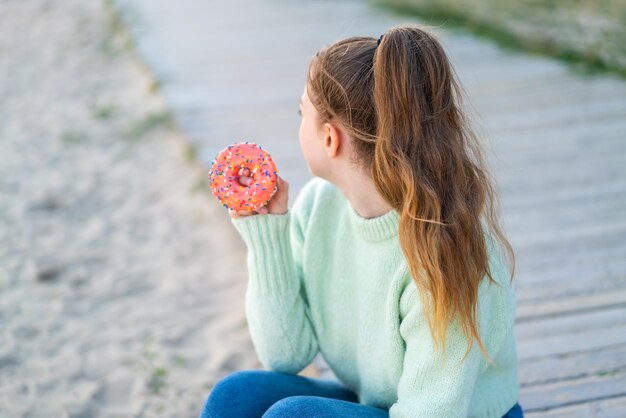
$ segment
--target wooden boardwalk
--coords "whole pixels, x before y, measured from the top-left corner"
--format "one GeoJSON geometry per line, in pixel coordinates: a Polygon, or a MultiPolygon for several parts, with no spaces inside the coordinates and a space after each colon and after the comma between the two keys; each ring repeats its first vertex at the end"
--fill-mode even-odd
{"type": "MultiPolygon", "coordinates": [[[[612,76],[577,76],[561,62],[500,49],[490,42],[442,27],[436,29],[472,102],[501,195],[504,221],[516,253],[517,337],[520,365],[521,403],[527,417],[626,417],[626,82],[612,76]]],[[[419,20],[395,16],[360,1],[326,1],[242,0],[211,2],[148,0],[117,0],[136,34],[140,51],[157,76],[165,81],[163,91],[179,122],[200,150],[199,157],[207,167],[218,150],[239,139],[260,142],[276,159],[281,175],[290,182],[291,203],[310,175],[299,150],[297,104],[303,89],[306,65],[317,48],[344,37],[357,34],[377,36],[391,25],[419,20]]],[[[322,377],[334,377],[319,354],[314,362],[322,377]]]]}

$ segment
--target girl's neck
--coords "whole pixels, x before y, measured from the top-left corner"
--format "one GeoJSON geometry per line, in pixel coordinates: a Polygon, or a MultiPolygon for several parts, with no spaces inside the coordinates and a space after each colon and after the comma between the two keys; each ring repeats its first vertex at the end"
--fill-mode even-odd
{"type": "Polygon", "coordinates": [[[349,173],[343,174],[329,180],[341,190],[357,213],[363,218],[369,219],[384,215],[393,209],[383,198],[378,192],[371,177],[361,171],[350,170],[349,173]]]}

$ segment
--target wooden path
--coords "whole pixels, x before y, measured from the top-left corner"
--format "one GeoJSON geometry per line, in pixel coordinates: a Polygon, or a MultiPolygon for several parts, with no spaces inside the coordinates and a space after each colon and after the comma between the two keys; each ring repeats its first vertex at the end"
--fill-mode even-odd
{"type": "MultiPolygon", "coordinates": [[[[561,62],[503,50],[489,42],[442,27],[437,29],[479,117],[486,148],[499,185],[505,224],[517,255],[516,287],[518,306],[516,332],[520,362],[521,403],[527,417],[626,417],[626,82],[612,76],[577,76],[561,62]]],[[[310,175],[298,148],[298,101],[303,89],[306,65],[317,48],[344,37],[357,34],[377,36],[393,24],[419,21],[391,15],[361,1],[321,1],[241,0],[214,2],[147,0],[117,0],[139,42],[139,50],[158,77],[164,81],[163,92],[181,124],[199,150],[199,157],[207,167],[218,150],[236,140],[258,141],[275,157],[282,176],[291,182],[291,203],[310,175]]],[[[313,362],[322,377],[333,377],[320,354],[313,362]]]]}

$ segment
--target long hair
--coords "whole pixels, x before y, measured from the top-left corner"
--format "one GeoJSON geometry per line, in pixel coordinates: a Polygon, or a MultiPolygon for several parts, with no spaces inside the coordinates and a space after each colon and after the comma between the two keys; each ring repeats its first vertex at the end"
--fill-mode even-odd
{"type": "Polygon", "coordinates": [[[481,340],[477,319],[478,292],[480,283],[486,277],[496,285],[490,267],[489,241],[495,238],[506,250],[513,280],[515,258],[513,250],[504,233],[498,215],[499,200],[479,143],[467,117],[460,109],[463,92],[443,47],[434,36],[416,25],[397,25],[385,32],[379,45],[374,37],[351,37],[337,42],[317,52],[309,64],[306,83],[307,93],[320,116],[319,124],[332,121],[340,124],[351,137],[354,153],[349,160],[370,175],[378,192],[400,215],[398,238],[412,277],[424,306],[428,308],[428,323],[437,347],[443,351],[449,323],[458,316],[469,344],[463,360],[470,351],[475,337],[483,354],[492,362],[481,340]]]}

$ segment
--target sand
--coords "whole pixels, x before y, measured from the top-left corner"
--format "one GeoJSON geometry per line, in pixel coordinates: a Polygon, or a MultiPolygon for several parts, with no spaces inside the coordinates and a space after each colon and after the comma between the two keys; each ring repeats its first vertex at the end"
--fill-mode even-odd
{"type": "Polygon", "coordinates": [[[0,417],[133,417],[138,416],[197,417],[208,393],[218,379],[238,369],[260,368],[246,326],[244,307],[246,281],[245,247],[229,221],[227,212],[208,191],[203,170],[164,104],[157,86],[104,1],[0,1],[0,417]]]}

